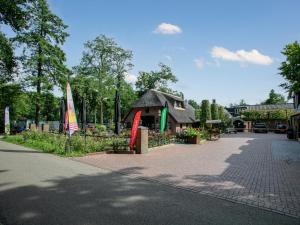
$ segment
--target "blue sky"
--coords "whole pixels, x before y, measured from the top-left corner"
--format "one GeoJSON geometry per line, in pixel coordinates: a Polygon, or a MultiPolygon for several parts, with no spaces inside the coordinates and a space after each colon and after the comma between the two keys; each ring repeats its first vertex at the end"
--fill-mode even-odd
{"type": "Polygon", "coordinates": [[[173,88],[184,93],[186,98],[200,101],[204,99],[216,99],[218,103],[225,105],[237,102],[243,98],[250,104],[259,103],[267,97],[268,93],[272,88],[281,93],[285,92],[278,86],[283,80],[278,74],[279,63],[284,59],[280,52],[287,43],[300,39],[300,1],[256,1],[205,1],[143,0],[110,1],[92,0],[74,0],[70,1],[50,0],[51,9],[64,20],[69,27],[68,31],[70,35],[63,48],[67,55],[67,63],[70,67],[79,64],[83,49],[83,43],[101,34],[114,38],[122,47],[133,50],[135,68],[130,73],[132,80],[140,71],[157,70],[159,61],[168,64],[173,70],[179,81],[173,88]]]}

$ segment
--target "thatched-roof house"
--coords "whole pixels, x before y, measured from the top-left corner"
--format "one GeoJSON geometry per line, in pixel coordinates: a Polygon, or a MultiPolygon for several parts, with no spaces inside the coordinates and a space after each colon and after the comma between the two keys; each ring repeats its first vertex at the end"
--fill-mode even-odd
{"type": "Polygon", "coordinates": [[[167,104],[169,109],[168,118],[168,125],[167,130],[171,133],[175,133],[180,132],[187,127],[191,127],[194,122],[196,122],[195,115],[195,111],[193,107],[189,105],[186,101],[180,97],[166,93],[151,89],[149,90],[136,101],[131,109],[125,117],[124,121],[129,127],[132,122],[133,118],[135,114],[138,110],[142,110],[141,122],[143,126],[145,126],[153,130],[159,130],[160,110],[167,104]]]}

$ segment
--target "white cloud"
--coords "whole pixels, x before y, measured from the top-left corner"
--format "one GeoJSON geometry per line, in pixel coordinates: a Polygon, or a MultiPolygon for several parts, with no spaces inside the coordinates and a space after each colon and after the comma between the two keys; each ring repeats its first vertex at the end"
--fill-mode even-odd
{"type": "Polygon", "coordinates": [[[155,29],[154,33],[164,34],[171,35],[175,34],[183,32],[182,31],[182,30],[179,26],[167,23],[162,23],[155,29]]]}
{"type": "Polygon", "coordinates": [[[196,59],[198,58],[194,59],[194,62],[196,66],[198,69],[202,69],[204,66],[204,60],[202,59],[196,59]]]}
{"type": "Polygon", "coordinates": [[[137,76],[132,74],[126,73],[125,76],[125,81],[131,84],[134,84],[137,80],[137,76]]]}
{"type": "Polygon", "coordinates": [[[214,58],[220,58],[224,60],[231,61],[237,61],[243,63],[248,63],[264,65],[269,65],[273,63],[273,59],[270,57],[266,55],[261,54],[258,50],[254,49],[250,51],[240,50],[235,51],[237,52],[233,52],[225,48],[222,47],[218,47],[214,46],[211,52],[211,56],[214,58]]]}

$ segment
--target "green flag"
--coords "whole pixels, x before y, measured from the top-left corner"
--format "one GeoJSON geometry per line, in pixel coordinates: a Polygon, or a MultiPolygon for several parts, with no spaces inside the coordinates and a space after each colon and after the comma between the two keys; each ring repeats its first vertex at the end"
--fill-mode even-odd
{"type": "Polygon", "coordinates": [[[164,107],[161,111],[160,127],[160,133],[163,134],[167,125],[167,120],[168,108],[166,107],[164,107]]]}

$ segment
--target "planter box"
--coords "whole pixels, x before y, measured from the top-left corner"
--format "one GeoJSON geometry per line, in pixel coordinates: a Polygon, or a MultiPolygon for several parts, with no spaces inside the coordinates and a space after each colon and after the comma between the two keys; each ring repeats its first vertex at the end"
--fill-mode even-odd
{"type": "Polygon", "coordinates": [[[187,138],[188,144],[199,144],[200,142],[200,137],[198,136],[194,136],[196,137],[189,137],[187,138]]]}

